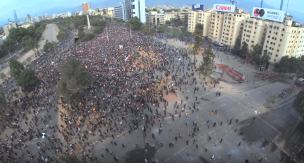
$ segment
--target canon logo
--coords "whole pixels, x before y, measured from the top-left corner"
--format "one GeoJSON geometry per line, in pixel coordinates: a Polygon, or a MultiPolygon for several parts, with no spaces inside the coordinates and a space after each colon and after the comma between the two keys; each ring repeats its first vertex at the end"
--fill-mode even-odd
{"type": "Polygon", "coordinates": [[[216,10],[231,11],[231,6],[223,6],[217,5],[216,8],[216,10]]]}

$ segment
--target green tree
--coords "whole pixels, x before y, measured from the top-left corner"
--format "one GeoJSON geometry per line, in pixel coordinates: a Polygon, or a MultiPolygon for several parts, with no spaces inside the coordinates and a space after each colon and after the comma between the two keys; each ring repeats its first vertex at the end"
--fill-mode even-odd
{"type": "Polygon", "coordinates": [[[81,39],[83,41],[88,41],[94,38],[95,36],[95,34],[93,33],[87,33],[89,34],[85,34],[81,39]]]}
{"type": "Polygon", "coordinates": [[[197,55],[198,51],[199,50],[201,45],[203,41],[203,28],[204,28],[202,24],[197,24],[195,28],[194,35],[194,45],[193,49],[194,55],[197,55]]]}
{"type": "Polygon", "coordinates": [[[73,58],[67,61],[63,64],[62,65],[60,69],[61,71],[61,78],[57,86],[56,87],[56,92],[62,96],[63,96],[66,101],[68,102],[77,101],[77,102],[82,98],[84,90],[89,86],[93,84],[95,80],[95,77],[89,72],[85,69],[83,65],[81,65],[80,61],[77,60],[73,58]]]}
{"type": "Polygon", "coordinates": [[[2,115],[5,108],[6,110],[7,105],[6,107],[7,103],[7,102],[4,91],[3,90],[2,86],[0,86],[0,114],[2,115]]]}
{"type": "Polygon", "coordinates": [[[168,26],[166,25],[161,25],[157,28],[158,32],[160,32],[162,33],[168,30],[168,26]]]}
{"type": "Polygon", "coordinates": [[[303,117],[304,117],[304,88],[302,88],[302,89],[296,96],[293,102],[293,105],[299,114],[303,117]]]}
{"type": "Polygon", "coordinates": [[[241,47],[241,37],[238,37],[235,42],[235,47],[234,45],[233,52],[234,54],[239,55],[241,47]]]}
{"type": "Polygon", "coordinates": [[[131,27],[132,30],[137,30],[141,29],[141,28],[143,24],[141,23],[139,18],[135,17],[131,19],[126,23],[131,27]]]}
{"type": "Polygon", "coordinates": [[[201,74],[205,77],[211,74],[212,73],[212,69],[214,62],[214,57],[215,57],[212,51],[212,48],[211,41],[209,41],[209,47],[204,50],[203,59],[199,68],[199,74],[201,74]]]}
{"type": "Polygon", "coordinates": [[[103,31],[104,27],[105,26],[103,26],[95,28],[93,32],[96,34],[99,34],[103,31]]]}
{"type": "Polygon", "coordinates": [[[46,42],[43,48],[43,51],[46,52],[50,52],[54,47],[54,46],[58,43],[54,41],[52,42],[48,42],[48,40],[46,40],[46,42]]]}
{"type": "Polygon", "coordinates": [[[25,68],[24,67],[21,63],[14,59],[11,59],[9,60],[10,64],[10,70],[11,76],[15,78],[15,79],[19,76],[21,75],[22,71],[24,71],[25,68]]]}
{"type": "Polygon", "coordinates": [[[24,91],[28,91],[32,90],[32,88],[39,84],[39,81],[35,74],[36,73],[32,70],[26,69],[24,70],[23,70],[21,74],[17,77],[17,85],[21,87],[24,91]]]}
{"type": "Polygon", "coordinates": [[[244,41],[243,40],[242,45],[240,52],[242,57],[244,58],[248,58],[249,53],[248,50],[248,44],[244,41]]]}
{"type": "Polygon", "coordinates": [[[304,70],[303,72],[304,68],[304,55],[302,55],[299,59],[299,66],[297,71],[297,75],[300,77],[304,77],[304,70]]]}
{"type": "Polygon", "coordinates": [[[270,58],[270,57],[267,53],[269,52],[266,50],[264,50],[264,53],[261,59],[261,61],[263,64],[267,64],[269,62],[270,58]]]}
{"type": "Polygon", "coordinates": [[[0,72],[0,78],[3,79],[7,76],[2,72],[1,74],[0,72]]]}
{"type": "Polygon", "coordinates": [[[282,73],[293,73],[297,72],[298,68],[300,67],[301,63],[300,59],[299,59],[295,57],[293,57],[289,58],[289,56],[286,56],[282,57],[280,61],[274,65],[276,69],[277,69],[282,73]]]}
{"type": "Polygon", "coordinates": [[[261,61],[261,57],[259,56],[261,56],[263,47],[257,44],[255,45],[254,45],[253,49],[250,55],[251,56],[251,60],[252,59],[256,62],[260,62],[261,61]]]}

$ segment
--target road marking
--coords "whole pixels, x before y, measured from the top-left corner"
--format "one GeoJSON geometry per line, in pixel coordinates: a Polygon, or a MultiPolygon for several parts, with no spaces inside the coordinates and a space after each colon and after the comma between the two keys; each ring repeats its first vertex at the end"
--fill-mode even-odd
{"type": "Polygon", "coordinates": [[[298,120],[296,124],[292,130],[291,132],[293,132],[299,122],[300,118],[298,116],[298,120]]]}
{"type": "Polygon", "coordinates": [[[267,122],[262,118],[260,116],[256,116],[259,118],[273,129],[279,133],[281,135],[283,134],[274,127],[267,122]]]}

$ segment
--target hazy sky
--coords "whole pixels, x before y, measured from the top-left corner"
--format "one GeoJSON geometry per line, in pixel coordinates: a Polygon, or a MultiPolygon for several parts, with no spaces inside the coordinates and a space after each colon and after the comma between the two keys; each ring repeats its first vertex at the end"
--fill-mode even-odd
{"type": "MultiPolygon", "coordinates": [[[[7,22],[8,18],[14,20],[13,14],[13,10],[16,10],[19,19],[25,18],[26,14],[30,14],[33,18],[36,14],[48,14],[43,12],[46,11],[50,11],[50,9],[59,8],[73,8],[82,4],[86,0],[0,0],[0,25],[7,22]]],[[[304,21],[304,12],[303,8],[304,4],[304,0],[289,0],[289,5],[287,13],[290,13],[291,10],[297,12],[297,15],[294,15],[294,17],[300,17],[297,19],[304,21]]],[[[264,2],[277,8],[279,8],[281,0],[264,0],[264,2]]],[[[87,2],[93,2],[101,4],[101,3],[107,1],[111,0],[87,0],[87,2]]],[[[146,5],[149,4],[149,1],[159,1],[161,4],[167,2],[162,0],[146,0],[146,5]]],[[[236,0],[240,3],[245,3],[249,1],[260,1],[258,0],[236,0]]],[[[284,6],[283,10],[286,10],[288,0],[284,0],[284,6]]],[[[224,0],[218,1],[216,2],[226,3],[230,3],[224,0]]],[[[185,1],[186,4],[192,1],[185,1]]],[[[96,8],[97,6],[93,6],[91,7],[96,8]]],[[[257,6],[251,6],[254,7],[259,7],[257,6]]],[[[202,4],[204,3],[202,0],[202,4]]],[[[52,14],[54,13],[47,13],[52,14]]],[[[119,0],[122,1],[124,0],[119,0]]]]}

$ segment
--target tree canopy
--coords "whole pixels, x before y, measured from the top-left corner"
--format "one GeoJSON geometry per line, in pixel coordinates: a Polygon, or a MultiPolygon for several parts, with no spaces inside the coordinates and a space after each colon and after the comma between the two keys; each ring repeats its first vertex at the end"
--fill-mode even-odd
{"type": "Polygon", "coordinates": [[[89,86],[93,84],[95,80],[95,78],[91,73],[87,71],[83,65],[76,59],[72,58],[64,63],[60,68],[61,72],[61,78],[57,86],[56,87],[56,92],[62,96],[63,96],[66,101],[69,102],[75,101],[78,102],[81,98],[83,95],[84,90],[89,86]]]}
{"type": "Polygon", "coordinates": [[[264,50],[264,53],[262,57],[261,56],[261,61],[263,64],[267,64],[269,62],[270,58],[270,57],[267,53],[269,52],[266,50],[264,50]]]}
{"type": "Polygon", "coordinates": [[[42,35],[43,32],[45,28],[46,24],[42,23],[37,23],[33,26],[35,27],[21,28],[14,28],[10,29],[10,33],[6,40],[4,40],[0,46],[0,58],[4,57],[6,55],[11,52],[14,52],[15,50],[19,50],[23,48],[24,51],[31,50],[35,45],[42,35]]]}
{"type": "MultiPolygon", "coordinates": [[[[299,59],[295,57],[283,56],[279,62],[274,65],[276,67],[274,68],[280,71],[278,72],[285,73],[296,73],[300,66],[300,59],[299,59]]],[[[302,71],[304,70],[299,70],[302,71]]]]}
{"type": "Polygon", "coordinates": [[[203,40],[203,30],[204,26],[201,24],[197,24],[195,28],[194,35],[194,46],[193,51],[194,49],[194,54],[196,55],[199,49],[202,44],[203,40]]]}
{"type": "Polygon", "coordinates": [[[20,74],[21,75],[17,77],[17,85],[21,87],[24,91],[28,91],[32,90],[32,88],[39,84],[39,81],[35,74],[36,73],[32,70],[26,69],[20,74]]]}
{"type": "Polygon", "coordinates": [[[235,47],[234,45],[233,52],[234,54],[239,55],[241,47],[241,37],[238,37],[235,42],[235,47]]]}
{"type": "Polygon", "coordinates": [[[6,107],[7,103],[5,95],[3,91],[3,89],[1,85],[0,87],[0,114],[3,114],[3,111],[6,107]]]}
{"type": "Polygon", "coordinates": [[[254,46],[252,52],[250,54],[250,58],[252,59],[257,63],[261,62],[261,56],[263,47],[257,44],[255,45],[254,46]]]}
{"type": "Polygon", "coordinates": [[[203,61],[202,61],[200,66],[199,69],[199,73],[205,76],[207,76],[211,74],[212,73],[212,69],[214,62],[214,57],[215,57],[212,51],[212,46],[210,41],[209,44],[208,48],[205,49],[203,55],[203,61]]]}
{"type": "Polygon", "coordinates": [[[131,27],[132,30],[137,30],[141,29],[142,25],[143,25],[138,17],[135,17],[131,19],[126,23],[131,27]]]}
{"type": "Polygon", "coordinates": [[[21,63],[14,59],[10,59],[9,61],[10,65],[10,73],[12,77],[16,78],[21,75],[22,71],[25,69],[23,65],[21,63]]]}
{"type": "Polygon", "coordinates": [[[240,50],[241,56],[241,57],[246,58],[248,57],[249,53],[248,49],[248,45],[244,40],[242,43],[242,46],[240,50]]]}
{"type": "Polygon", "coordinates": [[[23,65],[21,63],[14,59],[10,59],[10,68],[11,76],[15,78],[17,85],[21,87],[24,91],[29,91],[39,83],[39,81],[35,74],[36,73],[32,70],[25,69],[23,65]]]}

